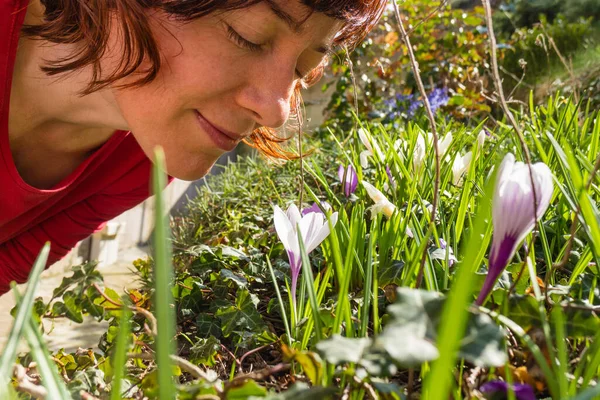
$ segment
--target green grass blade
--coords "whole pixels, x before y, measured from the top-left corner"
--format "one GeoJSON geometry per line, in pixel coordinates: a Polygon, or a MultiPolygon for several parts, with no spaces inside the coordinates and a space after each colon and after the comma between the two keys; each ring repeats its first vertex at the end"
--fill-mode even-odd
{"type": "Polygon", "coordinates": [[[310,263],[299,226],[297,227],[299,246],[300,244],[300,250],[302,261],[302,273],[305,278],[304,281],[308,292],[310,305],[312,310],[311,318],[314,322],[315,330],[315,337],[316,341],[322,340],[322,334],[319,307],[314,287],[314,279],[310,263]]]}
{"type": "Polygon", "coordinates": [[[469,237],[464,251],[465,257],[458,268],[456,279],[450,292],[442,314],[437,345],[440,355],[438,359],[433,362],[431,372],[426,375],[423,394],[425,399],[445,399],[449,397],[452,387],[453,370],[456,364],[457,352],[468,321],[468,311],[467,307],[471,299],[474,266],[481,264],[482,258],[480,250],[483,245],[489,219],[491,214],[491,195],[495,179],[491,178],[486,191],[486,194],[480,202],[480,206],[475,221],[475,226],[469,237]]]}
{"type": "Polygon", "coordinates": [[[277,297],[280,308],[281,315],[285,328],[288,339],[288,344],[291,348],[292,342],[292,337],[290,327],[281,294],[274,272],[272,265],[269,258],[267,256],[266,261],[273,283],[274,287],[277,297]]]}
{"type": "Polygon", "coordinates": [[[19,307],[10,333],[2,355],[0,359],[0,386],[6,386],[8,381],[12,375],[12,367],[15,360],[18,345],[23,331],[30,318],[34,295],[39,282],[40,276],[46,265],[50,249],[50,244],[46,243],[39,254],[30,273],[27,287],[21,303],[19,307]]]}
{"type": "Polygon", "coordinates": [[[566,346],[565,325],[563,312],[561,307],[555,307],[552,311],[551,315],[555,329],[555,339],[559,364],[557,368],[556,374],[558,378],[558,389],[559,387],[560,398],[566,398],[568,395],[568,383],[567,379],[568,369],[568,351],[566,346]]]}
{"type": "MultiPolygon", "coordinates": [[[[47,391],[47,399],[55,399],[68,400],[72,398],[64,382],[60,377],[58,373],[57,368],[52,359],[49,351],[35,321],[33,314],[30,315],[29,319],[25,325],[23,333],[31,350],[32,355],[37,364],[37,368],[43,379],[42,382],[47,391]]],[[[17,304],[21,304],[22,300],[21,296],[16,288],[16,285],[12,285],[13,292],[15,296],[17,304]]]]}
{"type": "Polygon", "coordinates": [[[122,381],[125,376],[127,353],[131,336],[131,318],[132,314],[129,305],[129,298],[125,294],[122,298],[123,309],[119,323],[119,329],[116,343],[112,357],[113,364],[112,366],[114,373],[111,384],[111,400],[121,400],[121,389],[122,381]]]}
{"type": "MultiPolygon", "coordinates": [[[[366,277],[363,291],[364,291],[360,330],[359,337],[368,337],[368,325],[371,300],[373,300],[374,306],[377,307],[377,292],[375,289],[375,298],[372,299],[373,282],[374,278],[373,274],[374,270],[373,261],[374,234],[369,235],[369,240],[366,258],[365,273],[366,277]]],[[[377,230],[377,223],[378,219],[373,219],[371,226],[371,231],[377,230]]]]}
{"type": "Polygon", "coordinates": [[[174,302],[171,289],[171,285],[173,274],[168,216],[162,192],[167,182],[164,170],[165,158],[162,149],[155,149],[155,163],[153,169],[153,189],[155,197],[155,228],[154,233],[155,263],[154,271],[155,277],[154,303],[157,322],[156,357],[158,376],[158,397],[162,400],[175,399],[176,392],[172,376],[172,362],[170,356],[175,353],[175,345],[173,339],[175,331],[175,317],[172,306],[174,302]]]}

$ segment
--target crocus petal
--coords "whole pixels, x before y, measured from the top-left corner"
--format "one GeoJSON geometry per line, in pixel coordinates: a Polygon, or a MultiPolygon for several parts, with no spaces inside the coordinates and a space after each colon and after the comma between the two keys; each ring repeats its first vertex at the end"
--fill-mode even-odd
{"type": "Polygon", "coordinates": [[[316,202],[312,202],[314,203],[309,207],[303,209],[301,213],[302,215],[303,216],[304,216],[310,213],[323,213],[319,206],[316,202]]]}
{"type": "Polygon", "coordinates": [[[287,215],[282,211],[280,207],[276,205],[274,208],[274,223],[276,231],[285,249],[289,249],[291,246],[290,233],[293,233],[295,230],[292,225],[287,215]]]}
{"type": "Polygon", "coordinates": [[[365,181],[361,181],[366,190],[369,196],[375,203],[370,209],[372,214],[374,215],[379,213],[383,213],[386,217],[390,218],[393,214],[397,207],[389,201],[381,192],[372,185],[365,181]]]}
{"type": "Polygon", "coordinates": [[[440,155],[440,157],[443,157],[450,146],[452,142],[453,136],[451,132],[448,132],[438,144],[439,151],[440,155]]]}
{"type": "Polygon", "coordinates": [[[415,170],[419,170],[425,158],[426,151],[426,147],[425,140],[421,134],[418,134],[416,141],[415,147],[413,151],[413,166],[415,170]]]}
{"type": "Polygon", "coordinates": [[[367,193],[372,200],[376,203],[383,201],[385,201],[388,199],[382,194],[383,193],[374,187],[374,186],[367,182],[363,180],[362,183],[363,187],[366,189],[367,193]]]}
{"type": "Polygon", "coordinates": [[[295,231],[297,225],[300,221],[302,217],[300,212],[298,208],[295,204],[292,203],[288,208],[286,212],[286,214],[290,222],[294,229],[295,231]]]}
{"type": "Polygon", "coordinates": [[[472,152],[468,151],[464,156],[460,156],[460,154],[457,154],[452,167],[453,177],[453,181],[454,185],[458,185],[463,175],[469,167],[472,157],[472,152]]]}
{"type": "MultiPolygon", "coordinates": [[[[329,224],[327,220],[325,219],[320,226],[309,239],[307,246],[307,253],[310,252],[320,245],[323,240],[330,234],[329,224]]],[[[336,212],[330,216],[331,226],[333,227],[336,225],[338,217],[338,213],[336,212]]]]}
{"type": "Polygon", "coordinates": [[[348,165],[346,169],[341,164],[338,169],[338,177],[340,181],[343,185],[343,191],[345,196],[348,197],[356,190],[358,179],[355,169],[352,165],[348,165]]]}
{"type": "Polygon", "coordinates": [[[477,141],[478,147],[480,149],[484,148],[483,147],[487,136],[485,130],[482,129],[479,133],[477,137],[477,141]]]}
{"type": "Polygon", "coordinates": [[[482,304],[495,282],[514,255],[518,246],[534,227],[535,220],[540,218],[548,208],[553,192],[552,172],[544,163],[537,163],[531,166],[537,201],[537,212],[534,218],[534,209],[533,192],[529,166],[521,162],[516,162],[513,154],[508,154],[503,161],[498,172],[494,194],[492,215],[494,227],[492,243],[489,258],[489,270],[483,287],[477,299],[477,304],[482,304]]]}
{"type": "MultiPolygon", "coordinates": [[[[506,395],[508,392],[509,386],[506,382],[495,380],[497,381],[491,381],[484,384],[480,387],[480,391],[484,394],[494,395],[497,394],[506,395]]],[[[526,384],[513,384],[512,387],[514,393],[517,400],[536,400],[535,392],[532,387],[526,384]]]]}
{"type": "Polygon", "coordinates": [[[363,128],[359,128],[358,131],[359,138],[362,143],[368,151],[372,153],[373,149],[370,142],[366,132],[363,128]]]}
{"type": "Polygon", "coordinates": [[[372,155],[372,152],[368,150],[364,150],[366,151],[362,151],[359,156],[361,166],[363,169],[368,168],[369,164],[368,161],[368,157],[372,155]]]}
{"type": "Polygon", "coordinates": [[[295,228],[290,221],[287,214],[282,211],[278,206],[274,206],[274,223],[276,231],[287,253],[290,266],[290,272],[292,280],[292,295],[295,300],[295,291],[297,279],[301,268],[301,263],[300,252],[297,233],[295,228]]]}

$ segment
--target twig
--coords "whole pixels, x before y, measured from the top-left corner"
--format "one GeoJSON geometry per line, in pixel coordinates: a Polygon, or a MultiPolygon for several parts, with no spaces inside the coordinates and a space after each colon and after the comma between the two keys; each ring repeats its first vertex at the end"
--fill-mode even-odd
{"type": "Polygon", "coordinates": [[[225,383],[225,392],[231,387],[238,385],[238,384],[247,380],[263,380],[274,374],[285,371],[289,370],[291,367],[291,365],[286,363],[280,363],[272,367],[269,367],[250,373],[236,376],[231,380],[225,383]]]}
{"type": "Polygon", "coordinates": [[[367,392],[372,400],[376,400],[379,398],[373,387],[367,382],[360,379],[355,375],[353,377],[354,381],[362,386],[367,392]]]}
{"type": "Polygon", "coordinates": [[[44,386],[38,385],[32,382],[31,378],[27,374],[25,368],[19,364],[14,364],[14,370],[15,378],[17,379],[17,383],[16,390],[26,393],[36,399],[46,399],[47,395],[47,391],[44,386]]]}
{"type": "MultiPolygon", "coordinates": [[[[205,380],[208,382],[213,382],[213,379],[202,370],[190,362],[180,357],[175,355],[171,355],[171,360],[179,367],[189,373],[196,378],[205,380]]],[[[151,361],[155,360],[155,355],[150,353],[128,353],[127,356],[129,358],[133,358],[151,361]]],[[[220,390],[216,386],[215,387],[216,390],[220,390]]]]}
{"type": "Polygon", "coordinates": [[[275,344],[276,343],[278,343],[278,341],[276,342],[267,344],[251,350],[245,353],[240,357],[239,362],[240,371],[241,371],[241,367],[243,362],[246,357],[253,354],[258,352],[275,344]]]}
{"type": "Polygon", "coordinates": [[[300,109],[300,105],[296,104],[295,108],[296,108],[295,112],[297,117],[298,131],[298,141],[297,139],[299,157],[300,169],[300,183],[299,200],[298,208],[302,211],[302,207],[304,192],[304,161],[302,147],[303,129],[303,121],[301,117],[300,109]]]}
{"type": "Polygon", "coordinates": [[[234,361],[239,369],[241,370],[241,363],[237,358],[225,345],[221,344],[221,348],[230,355],[230,356],[234,361]]]}
{"type": "MultiPolygon", "coordinates": [[[[394,8],[398,28],[401,34],[402,39],[407,48],[412,70],[420,93],[423,99],[423,104],[425,108],[432,132],[435,156],[435,177],[432,210],[430,218],[430,226],[434,227],[437,208],[438,204],[440,177],[440,155],[438,141],[438,136],[434,116],[420,74],[418,63],[414,54],[410,40],[404,26],[398,5],[396,1],[392,1],[394,8]]],[[[420,287],[423,276],[425,263],[427,254],[427,245],[421,258],[419,271],[417,279],[416,288],[420,287]]]]}
{"type": "Polygon", "coordinates": [[[89,393],[82,390],[79,394],[81,396],[82,400],[101,400],[97,397],[96,397],[89,393]]]}

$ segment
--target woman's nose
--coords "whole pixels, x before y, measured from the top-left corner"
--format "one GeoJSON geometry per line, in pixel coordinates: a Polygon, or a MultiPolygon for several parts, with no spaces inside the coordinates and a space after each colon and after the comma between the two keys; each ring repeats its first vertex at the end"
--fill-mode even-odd
{"type": "Polygon", "coordinates": [[[241,91],[238,95],[238,104],[250,112],[252,117],[256,123],[269,128],[276,128],[281,126],[288,120],[290,113],[290,101],[293,95],[296,81],[293,68],[285,68],[281,65],[277,66],[271,66],[267,69],[260,69],[249,75],[246,83],[241,91]]]}

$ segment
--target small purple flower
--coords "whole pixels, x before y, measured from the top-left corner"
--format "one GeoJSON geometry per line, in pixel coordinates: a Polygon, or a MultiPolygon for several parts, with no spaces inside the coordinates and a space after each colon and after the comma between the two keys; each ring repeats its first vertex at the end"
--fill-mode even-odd
{"type": "Polygon", "coordinates": [[[346,197],[348,197],[355,192],[358,184],[358,179],[357,174],[353,166],[349,164],[347,168],[342,165],[340,165],[338,169],[338,177],[340,181],[343,185],[343,192],[346,197]]]}
{"type": "Polygon", "coordinates": [[[441,107],[447,105],[449,100],[448,91],[446,88],[435,88],[428,96],[428,98],[432,112],[434,113],[441,107]]]}
{"type": "Polygon", "coordinates": [[[529,166],[521,162],[515,162],[515,157],[509,153],[505,157],[498,171],[492,206],[493,236],[490,252],[488,273],[476,302],[477,305],[482,305],[499,277],[514,255],[518,246],[534,227],[535,219],[539,219],[545,212],[549,205],[553,191],[552,171],[543,163],[538,163],[531,165],[531,171],[535,185],[535,191],[537,199],[537,211],[534,218],[534,203],[529,166]]]}
{"type": "MultiPolygon", "coordinates": [[[[509,389],[508,383],[498,380],[494,380],[486,383],[480,387],[480,392],[485,395],[489,399],[505,399],[509,389]]],[[[537,400],[533,388],[526,384],[513,384],[512,389],[517,400],[537,400]]]]}

